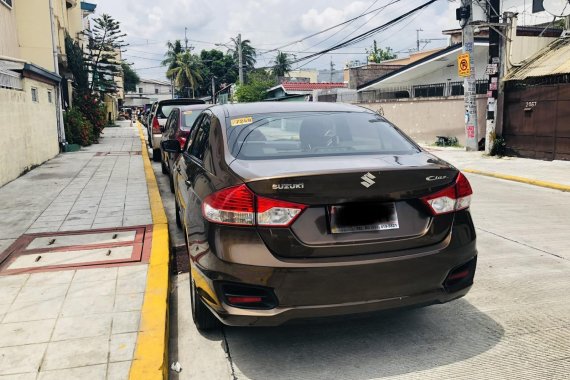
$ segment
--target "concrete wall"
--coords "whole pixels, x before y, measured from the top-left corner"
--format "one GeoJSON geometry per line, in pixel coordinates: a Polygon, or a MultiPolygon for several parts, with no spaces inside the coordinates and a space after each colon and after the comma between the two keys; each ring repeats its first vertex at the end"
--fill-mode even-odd
{"type": "Polygon", "coordinates": [[[359,86],[364,84],[368,82],[379,78],[391,72],[403,67],[403,65],[393,65],[373,64],[369,64],[365,66],[352,68],[348,69],[348,87],[351,89],[355,89],[359,86]]]}
{"type": "MultiPolygon", "coordinates": [[[[420,100],[398,100],[373,103],[362,103],[358,105],[377,111],[382,109],[385,117],[401,129],[418,143],[433,144],[436,140],[436,136],[452,136],[457,137],[461,145],[465,145],[465,134],[464,130],[465,118],[464,97],[449,97],[447,98],[428,98],[420,100]]],[[[478,111],[478,121],[479,139],[484,136],[486,113],[486,97],[479,97],[477,101],[478,111]]]]}
{"type": "Polygon", "coordinates": [[[17,30],[15,11],[0,1],[0,56],[19,57],[19,50],[17,30]]]}
{"type": "Polygon", "coordinates": [[[52,47],[52,43],[50,19],[49,1],[45,0],[30,0],[22,1],[14,1],[14,9],[16,16],[18,28],[18,36],[20,47],[20,58],[42,67],[50,71],[55,71],[52,47]]]}
{"type": "Polygon", "coordinates": [[[57,155],[59,151],[55,105],[55,91],[54,86],[29,79],[23,79],[24,91],[0,88],[0,144],[0,186],[16,178],[24,171],[34,165],[38,165],[57,155]],[[31,92],[33,86],[38,90],[38,102],[33,102],[31,92]],[[52,103],[48,103],[48,90],[52,91],[52,103]]]}

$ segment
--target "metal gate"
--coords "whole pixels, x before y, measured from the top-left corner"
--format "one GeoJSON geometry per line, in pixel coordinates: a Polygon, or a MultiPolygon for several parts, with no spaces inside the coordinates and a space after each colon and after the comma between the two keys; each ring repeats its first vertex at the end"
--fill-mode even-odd
{"type": "Polygon", "coordinates": [[[555,84],[553,85],[542,85],[508,90],[505,95],[504,112],[505,116],[503,130],[503,134],[508,148],[521,157],[549,160],[570,160],[570,84],[555,84]]]}

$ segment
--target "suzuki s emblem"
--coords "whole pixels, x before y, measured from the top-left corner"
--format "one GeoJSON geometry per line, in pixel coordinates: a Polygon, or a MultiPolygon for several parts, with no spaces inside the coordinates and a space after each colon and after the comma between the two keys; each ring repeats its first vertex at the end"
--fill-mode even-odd
{"type": "Polygon", "coordinates": [[[425,178],[427,179],[425,180],[429,181],[442,180],[447,178],[447,176],[429,176],[425,178]]]}
{"type": "Polygon", "coordinates": [[[363,180],[361,183],[364,187],[368,188],[374,184],[375,184],[374,178],[375,179],[376,177],[369,172],[364,175],[360,178],[363,180]]]}

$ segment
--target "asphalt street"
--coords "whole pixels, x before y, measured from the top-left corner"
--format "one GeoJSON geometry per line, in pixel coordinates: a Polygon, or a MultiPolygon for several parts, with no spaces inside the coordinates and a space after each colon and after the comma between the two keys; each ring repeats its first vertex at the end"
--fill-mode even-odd
{"type": "MultiPolygon", "coordinates": [[[[198,333],[193,324],[190,311],[188,273],[173,274],[171,295],[170,362],[179,362],[182,368],[180,373],[170,372],[173,379],[406,379],[568,379],[570,371],[570,252],[568,245],[570,193],[475,175],[467,175],[475,192],[471,208],[478,235],[479,261],[474,287],[465,298],[446,304],[409,311],[401,311],[365,318],[348,318],[272,328],[243,328],[225,327],[207,334],[198,333]]],[[[176,230],[173,211],[173,197],[169,190],[167,177],[160,173],[160,165],[154,163],[154,167],[169,218],[172,245],[184,245],[182,236],[176,230]]]]}

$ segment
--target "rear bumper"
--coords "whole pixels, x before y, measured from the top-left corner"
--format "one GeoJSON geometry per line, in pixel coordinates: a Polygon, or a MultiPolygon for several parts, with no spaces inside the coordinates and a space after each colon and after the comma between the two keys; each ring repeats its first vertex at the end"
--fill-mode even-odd
{"type": "MultiPolygon", "coordinates": [[[[192,257],[192,275],[203,301],[224,324],[240,326],[270,326],[283,324],[291,320],[373,312],[392,309],[443,303],[462,297],[469,291],[475,274],[477,254],[475,234],[469,215],[465,212],[462,223],[456,223],[446,241],[433,247],[428,247],[421,253],[388,257],[384,254],[370,255],[364,260],[340,262],[318,262],[294,263],[279,260],[280,266],[262,266],[238,264],[226,261],[223,254],[216,255],[211,252],[220,248],[220,238],[215,235],[211,244],[203,241],[190,244],[189,251],[192,257]],[[229,305],[221,289],[221,285],[226,283],[241,284],[265,288],[272,292],[277,300],[277,306],[266,310],[235,307],[229,305]],[[459,281],[449,282],[450,273],[465,272],[466,264],[469,269],[469,276],[459,281]]],[[[248,256],[255,258],[265,254],[273,256],[268,250],[242,241],[242,248],[248,256]]]]}

